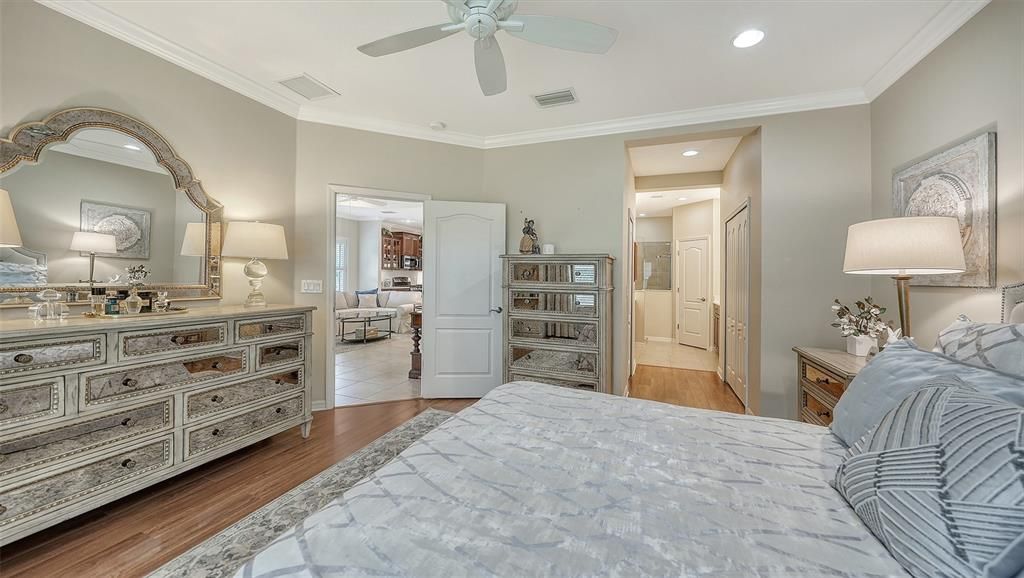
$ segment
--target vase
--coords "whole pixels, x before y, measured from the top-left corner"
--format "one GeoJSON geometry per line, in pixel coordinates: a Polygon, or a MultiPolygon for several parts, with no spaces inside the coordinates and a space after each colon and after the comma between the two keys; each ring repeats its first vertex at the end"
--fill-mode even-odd
{"type": "Polygon", "coordinates": [[[862,335],[858,336],[847,336],[847,353],[860,357],[866,357],[869,353],[872,347],[876,345],[876,340],[870,336],[862,335]]]}

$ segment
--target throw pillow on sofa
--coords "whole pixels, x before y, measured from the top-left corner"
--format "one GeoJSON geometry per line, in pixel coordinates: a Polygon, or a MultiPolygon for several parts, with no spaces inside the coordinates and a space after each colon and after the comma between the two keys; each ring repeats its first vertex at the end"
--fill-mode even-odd
{"type": "Polygon", "coordinates": [[[377,294],[358,294],[358,309],[375,309],[378,307],[377,302],[377,294]]]}
{"type": "Polygon", "coordinates": [[[980,392],[955,377],[935,380],[911,393],[881,419],[880,424],[853,445],[838,470],[833,484],[897,561],[915,577],[1015,577],[1024,567],[1024,486],[1019,482],[1024,475],[1024,461],[1019,460],[1024,422],[1024,407],[980,392]]]}

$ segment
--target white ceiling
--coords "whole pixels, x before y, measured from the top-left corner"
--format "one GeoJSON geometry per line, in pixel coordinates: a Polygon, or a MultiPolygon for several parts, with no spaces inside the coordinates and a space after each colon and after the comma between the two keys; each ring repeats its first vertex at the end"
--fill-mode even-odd
{"type": "Polygon", "coordinates": [[[419,202],[412,202],[383,199],[365,199],[339,195],[337,205],[337,217],[360,221],[371,221],[378,220],[411,227],[421,227],[423,220],[423,205],[419,202]]]}
{"type": "Polygon", "coordinates": [[[66,142],[49,147],[50,150],[163,174],[169,174],[161,165],[157,164],[155,157],[151,150],[140,141],[126,134],[117,131],[104,129],[85,129],[77,132],[66,142]],[[134,149],[125,148],[126,144],[134,149]]]}
{"type": "Polygon", "coordinates": [[[605,55],[579,54],[528,43],[502,33],[498,34],[508,66],[509,91],[484,98],[474,76],[472,39],[462,33],[407,52],[373,59],[356,51],[356,46],[391,34],[446,21],[446,8],[440,0],[315,2],[310,0],[181,2],[173,0],[40,0],[42,3],[298,118],[485,148],[862,103],[881,92],[985,5],[988,0],[777,0],[709,0],[521,1],[518,13],[571,16],[618,28],[618,43],[605,55]],[[276,82],[306,72],[339,92],[340,96],[310,103],[276,82]],[[529,95],[568,87],[576,89],[578,104],[539,110],[529,95]],[[763,29],[768,35],[760,45],[744,50],[733,48],[731,38],[750,26],[763,29]],[[446,131],[433,131],[428,126],[433,120],[447,123],[446,131]]]}
{"type": "Polygon", "coordinates": [[[732,156],[742,137],[725,138],[643,146],[630,148],[629,153],[633,170],[635,176],[644,176],[714,171],[721,171],[732,156]],[[694,150],[699,152],[698,156],[688,157],[682,156],[683,151],[694,150]]]}
{"type": "Polygon", "coordinates": [[[720,188],[716,187],[692,189],[673,191],[647,192],[637,192],[636,197],[636,212],[638,216],[643,218],[671,216],[673,207],[691,204],[717,198],[720,196],[720,188]]]}

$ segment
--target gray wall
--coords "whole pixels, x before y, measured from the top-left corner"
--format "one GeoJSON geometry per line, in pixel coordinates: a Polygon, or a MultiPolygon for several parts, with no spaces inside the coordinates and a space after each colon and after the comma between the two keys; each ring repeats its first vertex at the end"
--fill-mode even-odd
{"type": "MultiPolygon", "coordinates": [[[[891,182],[893,170],[980,130],[997,131],[997,216],[996,289],[912,287],[913,334],[920,345],[931,347],[938,332],[962,313],[977,321],[999,321],[1001,296],[998,286],[1024,281],[1024,1],[995,0],[875,100],[871,105],[872,203],[874,217],[891,217],[891,182]]],[[[892,281],[883,277],[872,280],[872,293],[877,300],[891,307],[892,318],[896,318],[896,294],[892,281]]]]}
{"type": "MultiPolygon", "coordinates": [[[[33,2],[0,2],[0,69],[4,78],[0,90],[0,131],[5,137],[16,124],[38,120],[60,109],[78,106],[109,108],[139,118],[157,129],[191,166],[209,194],[224,204],[227,220],[257,220],[285,225],[292,261],[266,261],[271,273],[262,287],[269,302],[286,303],[293,302],[294,237],[293,228],[296,149],[296,120],[159,58],[33,2]]],[[[245,259],[225,259],[223,270],[224,304],[243,302],[249,289],[242,271],[245,259]]],[[[323,272],[312,278],[323,279],[323,272]]]]}

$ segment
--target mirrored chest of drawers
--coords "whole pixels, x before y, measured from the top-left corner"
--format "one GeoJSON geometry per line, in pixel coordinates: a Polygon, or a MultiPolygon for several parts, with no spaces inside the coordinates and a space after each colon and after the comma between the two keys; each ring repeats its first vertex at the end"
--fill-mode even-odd
{"type": "Polygon", "coordinates": [[[527,255],[502,255],[504,263],[504,381],[533,381],[571,388],[611,393],[611,307],[613,258],[605,254],[527,255]]]}
{"type": "Polygon", "coordinates": [[[72,319],[64,322],[0,321],[0,546],[87,511],[297,425],[307,437],[311,422],[309,360],[313,307],[271,306],[259,309],[236,307],[196,308],[186,314],[118,319],[72,319]]]}

